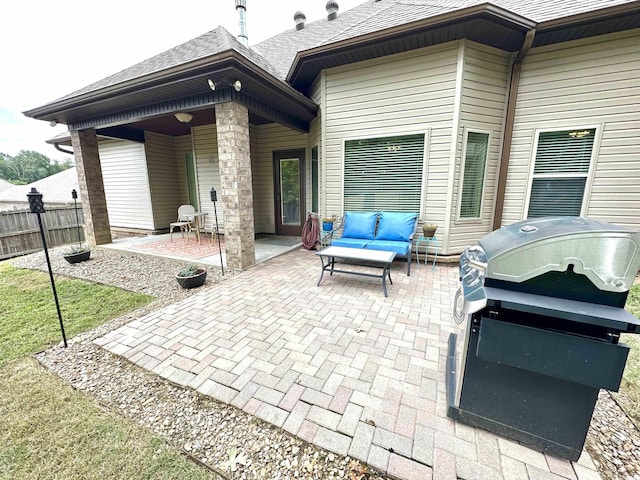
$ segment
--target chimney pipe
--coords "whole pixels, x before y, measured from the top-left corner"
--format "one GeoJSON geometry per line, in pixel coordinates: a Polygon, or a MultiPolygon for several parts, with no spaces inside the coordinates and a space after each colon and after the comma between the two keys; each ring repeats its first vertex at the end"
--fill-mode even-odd
{"type": "Polygon", "coordinates": [[[334,0],[329,0],[326,5],[327,17],[329,21],[336,19],[338,15],[339,6],[337,2],[334,0]]]}
{"type": "Polygon", "coordinates": [[[305,26],[306,17],[302,11],[297,11],[294,15],[294,19],[296,26],[296,30],[300,30],[304,28],[305,26]]]}
{"type": "Polygon", "coordinates": [[[246,0],[235,0],[236,9],[239,16],[239,20],[240,32],[237,38],[239,42],[248,47],[248,40],[246,24],[246,0]]]}

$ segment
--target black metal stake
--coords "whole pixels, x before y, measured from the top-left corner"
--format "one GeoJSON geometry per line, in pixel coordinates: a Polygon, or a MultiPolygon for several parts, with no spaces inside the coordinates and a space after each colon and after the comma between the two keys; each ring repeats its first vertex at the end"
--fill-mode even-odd
{"type": "Polygon", "coordinates": [[[214,212],[216,229],[219,252],[221,263],[222,274],[224,277],[224,270],[222,254],[220,240],[220,234],[218,225],[217,210],[216,208],[217,194],[216,190],[212,187],[210,192],[212,201],[214,206],[214,212]]]}
{"type": "Polygon", "coordinates": [[[64,346],[67,349],[67,341],[56,289],[47,246],[45,233],[40,214],[45,212],[41,194],[33,187],[27,195],[32,213],[36,213],[38,221],[47,264],[54,298],[62,335],[64,346]]]}
{"type": "Polygon", "coordinates": [[[73,188],[71,193],[74,200],[74,206],[76,218],[77,231],[78,237],[79,247],[82,247],[81,241],[80,230],[79,219],[78,215],[77,202],[77,196],[78,198],[77,191],[73,188]]]}

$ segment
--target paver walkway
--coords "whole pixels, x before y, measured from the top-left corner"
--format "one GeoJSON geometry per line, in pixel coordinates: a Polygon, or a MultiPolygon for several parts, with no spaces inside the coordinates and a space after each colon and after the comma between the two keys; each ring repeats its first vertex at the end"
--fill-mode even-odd
{"type": "Polygon", "coordinates": [[[568,479],[587,480],[600,478],[586,453],[577,464],[545,455],[489,433],[454,422],[446,417],[445,362],[448,335],[458,328],[451,319],[451,302],[458,285],[458,272],[455,266],[413,267],[411,278],[405,275],[405,262],[394,263],[388,298],[384,298],[379,280],[347,275],[325,276],[321,286],[317,286],[321,263],[314,253],[301,249],[266,262],[183,301],[132,322],[96,341],[102,347],[170,380],[237,407],[323,448],[357,458],[400,479],[461,479],[468,480],[568,479]]]}

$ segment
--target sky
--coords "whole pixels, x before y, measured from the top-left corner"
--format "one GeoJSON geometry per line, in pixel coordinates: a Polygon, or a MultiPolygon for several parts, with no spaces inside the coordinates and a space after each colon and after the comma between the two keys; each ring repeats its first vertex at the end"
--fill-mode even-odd
{"type": "MultiPolygon", "coordinates": [[[[55,160],[70,159],[45,141],[67,130],[65,125],[52,127],[46,122],[25,117],[21,112],[43,105],[222,25],[233,35],[239,34],[238,19],[234,0],[183,0],[178,2],[141,0],[111,0],[107,2],[88,2],[84,0],[19,0],[0,3],[0,63],[3,67],[0,77],[0,152],[14,156],[21,150],[36,150],[55,160]]],[[[308,23],[326,17],[326,0],[247,0],[247,30],[250,46],[295,26],[293,15],[298,9],[306,15],[308,23]]],[[[341,13],[367,0],[338,0],[341,13]]]]}

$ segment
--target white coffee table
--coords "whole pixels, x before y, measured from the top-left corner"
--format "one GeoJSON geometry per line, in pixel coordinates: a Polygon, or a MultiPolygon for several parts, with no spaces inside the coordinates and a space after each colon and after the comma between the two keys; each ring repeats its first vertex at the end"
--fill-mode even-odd
{"type": "Polygon", "coordinates": [[[381,279],[384,296],[387,297],[386,278],[392,284],[390,273],[390,268],[397,252],[342,247],[334,246],[330,246],[315,253],[320,257],[322,264],[321,274],[318,283],[319,287],[325,271],[329,271],[331,276],[334,273],[343,273],[361,276],[372,277],[381,279]],[[343,266],[348,266],[349,264],[383,269],[380,275],[358,271],[342,269],[343,266]],[[348,260],[350,263],[339,263],[340,269],[336,268],[336,259],[341,260],[348,260]]]}

